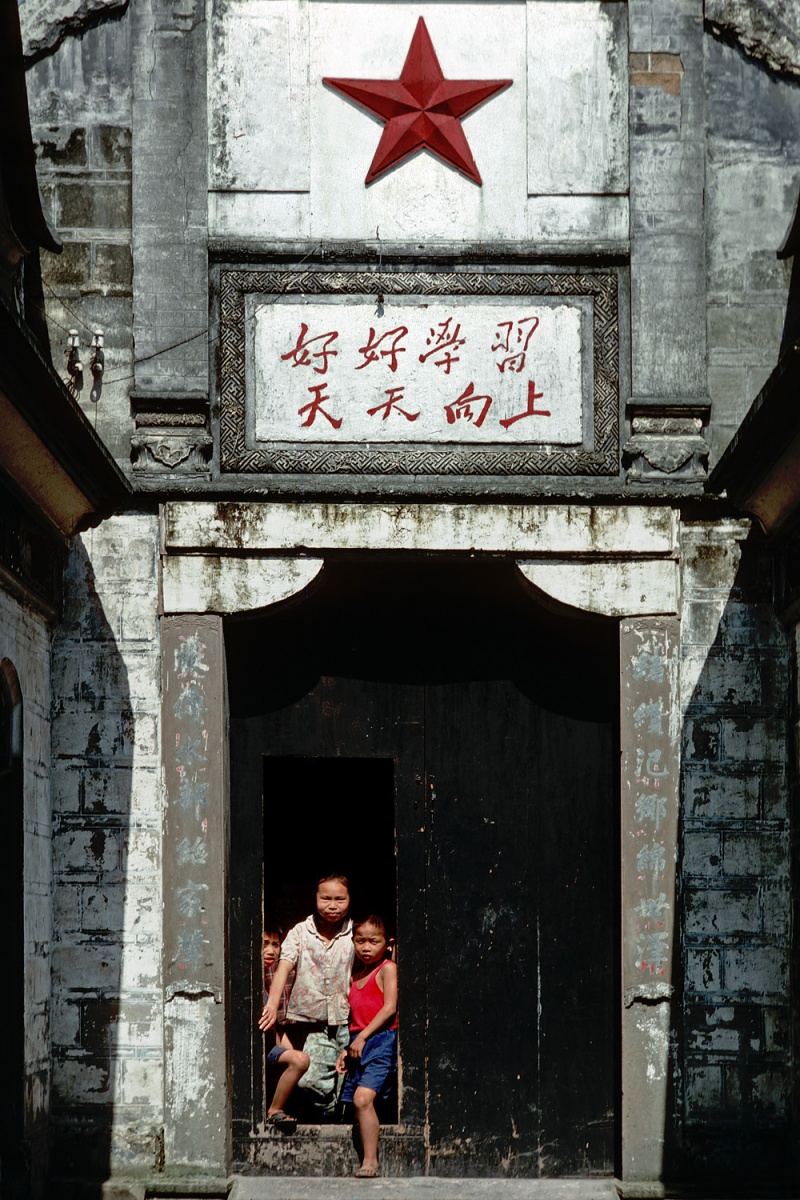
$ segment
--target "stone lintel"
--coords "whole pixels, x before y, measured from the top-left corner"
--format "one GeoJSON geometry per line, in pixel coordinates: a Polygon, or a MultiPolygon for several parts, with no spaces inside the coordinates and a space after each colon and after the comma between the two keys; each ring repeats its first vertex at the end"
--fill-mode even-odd
{"type": "Polygon", "coordinates": [[[306,589],[322,570],[323,560],[317,557],[270,558],[185,555],[164,558],[162,584],[163,606],[166,613],[214,612],[229,613],[252,611],[281,602],[306,589]]]}
{"type": "Polygon", "coordinates": [[[190,551],[217,554],[261,551],[270,553],[380,550],[385,551],[471,553],[561,556],[566,555],[675,556],[677,544],[676,514],[669,506],[501,505],[216,502],[169,501],[165,506],[165,543],[168,554],[190,551]]]}
{"type": "Polygon", "coordinates": [[[517,564],[522,575],[533,587],[560,603],[573,609],[614,617],[677,613],[679,600],[679,564],[673,559],[653,559],[622,561],[615,559],[590,562],[580,560],[523,562],[517,564]]]}

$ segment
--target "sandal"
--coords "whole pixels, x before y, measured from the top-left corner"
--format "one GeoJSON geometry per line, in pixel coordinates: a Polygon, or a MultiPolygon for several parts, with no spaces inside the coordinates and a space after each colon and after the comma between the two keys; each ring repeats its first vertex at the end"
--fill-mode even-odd
{"type": "Polygon", "coordinates": [[[266,1117],[265,1125],[270,1125],[284,1127],[292,1126],[293,1127],[297,1125],[297,1119],[281,1110],[279,1110],[266,1117]]]}
{"type": "Polygon", "coordinates": [[[354,1173],[354,1178],[377,1178],[379,1173],[378,1166],[378,1162],[374,1160],[365,1160],[359,1168],[354,1173]]]}

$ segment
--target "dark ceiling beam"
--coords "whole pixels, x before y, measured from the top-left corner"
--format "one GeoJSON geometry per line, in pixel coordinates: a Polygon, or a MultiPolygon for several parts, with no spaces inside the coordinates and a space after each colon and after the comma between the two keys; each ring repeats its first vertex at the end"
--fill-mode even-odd
{"type": "Polygon", "coordinates": [[[718,494],[724,492],[740,508],[757,518],[769,536],[782,535],[795,527],[800,516],[800,343],[793,343],[782,355],[777,366],[756,398],[740,427],[708,480],[707,489],[718,494]]]}

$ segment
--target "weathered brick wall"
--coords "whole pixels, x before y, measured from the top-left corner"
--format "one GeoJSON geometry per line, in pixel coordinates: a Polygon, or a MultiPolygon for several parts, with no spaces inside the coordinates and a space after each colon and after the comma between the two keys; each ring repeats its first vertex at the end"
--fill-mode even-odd
{"type": "Polygon", "coordinates": [[[800,191],[800,88],[778,80],[738,50],[706,36],[707,138],[706,175],[706,234],[707,238],[709,391],[714,409],[711,427],[712,461],[720,456],[779,358],[793,262],[776,260],[776,252],[788,231],[800,191]]]}
{"type": "MultiPolygon", "coordinates": [[[[47,213],[65,246],[62,255],[42,253],[42,267],[54,367],[66,379],[65,330],[77,328],[83,350],[84,384],[78,400],[116,457],[125,465],[129,460],[131,425],[129,397],[132,366],[131,148],[130,22],[126,13],[66,41],[28,70],[27,80],[32,130],[38,153],[37,171],[47,213]],[[99,327],[105,331],[106,372],[98,400],[91,397],[93,381],[90,369],[92,331],[99,327]]],[[[24,32],[27,5],[19,7],[24,32]]]]}
{"type": "Polygon", "coordinates": [[[160,848],[161,830],[157,584],[158,523],[155,517],[130,514],[113,518],[75,541],[67,569],[65,619],[55,633],[53,653],[53,864],[55,887],[55,931],[53,961],[53,1118],[59,1171],[104,1174],[111,1166],[152,1170],[160,1162],[162,1113],[161,880],[160,848]]]}
{"type": "Polygon", "coordinates": [[[50,1087],[50,970],[52,937],[50,743],[49,719],[50,711],[50,635],[45,621],[0,590],[0,659],[8,658],[17,674],[22,695],[23,713],[24,860],[24,953],[27,966],[25,977],[25,1096],[27,1132],[33,1152],[32,1177],[34,1195],[42,1195],[47,1145],[47,1115],[50,1087]]]}
{"type": "Polygon", "coordinates": [[[789,802],[787,783],[788,641],[773,612],[769,564],[745,522],[683,525],[682,703],[685,711],[683,784],[684,1026],[685,1150],[693,1172],[756,1173],[763,1179],[787,1170],[790,1096],[790,969],[789,802]]]}

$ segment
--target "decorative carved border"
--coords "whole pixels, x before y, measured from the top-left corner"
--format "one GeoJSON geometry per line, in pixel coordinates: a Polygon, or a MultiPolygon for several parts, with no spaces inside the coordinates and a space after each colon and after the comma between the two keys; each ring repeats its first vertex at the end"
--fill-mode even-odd
{"type": "Polygon", "coordinates": [[[221,271],[221,354],[220,429],[221,471],[228,473],[490,476],[548,475],[585,476],[616,475],[619,471],[619,359],[618,282],[615,272],[494,273],[390,271],[252,270],[229,269],[221,271]],[[376,293],[391,294],[453,296],[590,296],[593,300],[594,392],[594,449],[531,450],[523,446],[374,446],[313,444],[276,448],[246,446],[245,298],[247,294],[347,295],[376,293]]]}

